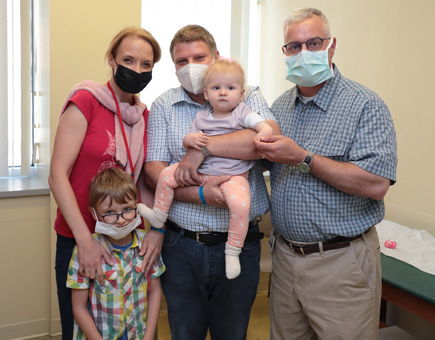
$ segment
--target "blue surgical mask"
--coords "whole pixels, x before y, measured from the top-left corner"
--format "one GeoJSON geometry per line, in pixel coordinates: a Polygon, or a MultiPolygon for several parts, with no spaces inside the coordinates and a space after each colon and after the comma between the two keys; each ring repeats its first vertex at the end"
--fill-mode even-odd
{"type": "Polygon", "coordinates": [[[333,40],[332,38],[326,50],[314,52],[307,50],[303,50],[295,55],[288,56],[284,59],[287,66],[287,75],[286,79],[300,86],[307,87],[313,87],[335,76],[332,69],[329,65],[328,51],[332,44],[333,40]]]}

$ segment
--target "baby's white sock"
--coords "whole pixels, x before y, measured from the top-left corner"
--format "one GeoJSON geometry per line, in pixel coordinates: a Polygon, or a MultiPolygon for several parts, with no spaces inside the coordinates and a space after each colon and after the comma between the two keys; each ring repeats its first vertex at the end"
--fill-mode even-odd
{"type": "Polygon", "coordinates": [[[148,221],[153,227],[158,228],[162,228],[164,224],[165,221],[167,220],[168,214],[163,212],[160,210],[156,208],[151,209],[144,204],[138,202],[137,207],[140,215],[148,221]]]}
{"type": "Polygon", "coordinates": [[[242,248],[233,246],[226,242],[225,253],[226,273],[226,277],[229,279],[233,279],[239,276],[241,271],[240,263],[239,259],[239,255],[241,252],[242,248]]]}

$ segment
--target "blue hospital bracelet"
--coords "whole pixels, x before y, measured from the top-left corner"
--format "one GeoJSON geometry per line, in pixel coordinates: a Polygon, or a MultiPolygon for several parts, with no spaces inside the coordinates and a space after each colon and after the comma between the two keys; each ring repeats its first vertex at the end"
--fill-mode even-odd
{"type": "Polygon", "coordinates": [[[205,205],[207,205],[207,203],[204,197],[203,190],[203,186],[200,186],[199,189],[199,195],[201,202],[205,205]]]}
{"type": "Polygon", "coordinates": [[[156,228],[152,226],[151,226],[150,230],[158,231],[159,232],[163,234],[164,236],[165,234],[165,229],[161,228],[156,228]]]}

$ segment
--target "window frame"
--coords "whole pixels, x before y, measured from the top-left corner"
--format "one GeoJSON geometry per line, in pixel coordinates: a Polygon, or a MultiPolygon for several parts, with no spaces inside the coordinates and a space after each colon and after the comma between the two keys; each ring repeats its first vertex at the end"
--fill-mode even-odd
{"type": "MultiPolygon", "coordinates": [[[[10,72],[7,61],[8,55],[7,49],[8,45],[8,16],[12,2],[19,7],[20,25],[20,42],[21,54],[26,62],[21,56],[20,74],[20,97],[26,98],[21,100],[21,106],[17,114],[26,115],[25,123],[21,122],[21,142],[28,147],[21,147],[21,158],[25,158],[27,162],[18,165],[9,164],[8,129],[8,123],[4,124],[0,131],[0,139],[3,138],[0,154],[1,169],[0,174],[0,198],[5,197],[44,195],[49,195],[48,176],[49,171],[50,143],[49,128],[50,124],[49,109],[49,32],[48,28],[49,0],[36,0],[26,1],[8,0],[0,2],[0,19],[2,23],[0,29],[0,46],[4,47],[0,60],[6,59],[0,65],[3,74],[10,72]],[[44,157],[45,164],[40,161],[44,157]],[[43,150],[38,147],[44,145],[43,150]],[[23,97],[22,92],[28,95],[23,97]]],[[[5,95],[7,108],[8,88],[7,78],[0,85],[0,91],[5,95]]],[[[8,121],[8,110],[2,110],[0,114],[4,120],[8,121]]]]}

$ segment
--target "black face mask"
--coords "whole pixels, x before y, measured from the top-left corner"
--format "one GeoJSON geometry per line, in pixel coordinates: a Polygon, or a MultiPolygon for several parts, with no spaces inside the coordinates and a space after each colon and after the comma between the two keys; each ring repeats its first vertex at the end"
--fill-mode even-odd
{"type": "Polygon", "coordinates": [[[113,68],[113,73],[115,82],[121,90],[127,93],[135,94],[141,92],[148,84],[152,78],[152,71],[146,72],[138,73],[126,67],[117,64],[118,67],[115,75],[113,68]]]}

